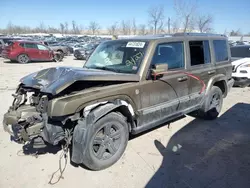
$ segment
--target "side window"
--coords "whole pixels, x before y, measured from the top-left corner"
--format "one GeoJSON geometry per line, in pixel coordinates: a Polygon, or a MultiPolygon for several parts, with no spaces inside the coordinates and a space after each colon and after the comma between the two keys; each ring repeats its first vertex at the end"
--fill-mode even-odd
{"type": "Polygon", "coordinates": [[[37,44],[37,48],[40,50],[48,50],[48,48],[43,45],[37,44]]]}
{"type": "Polygon", "coordinates": [[[217,62],[227,61],[229,57],[228,56],[228,51],[227,44],[226,40],[214,40],[213,42],[214,50],[216,61],[217,62]]]}
{"type": "Polygon", "coordinates": [[[191,62],[191,66],[193,66],[198,65],[211,63],[211,58],[209,45],[209,41],[207,40],[203,41],[190,41],[189,44],[190,52],[191,62]]]}
{"type": "Polygon", "coordinates": [[[242,57],[242,58],[246,57],[250,57],[250,47],[232,47],[231,50],[231,56],[234,57],[242,57]]]}
{"type": "Polygon", "coordinates": [[[24,44],[25,48],[37,49],[37,45],[33,43],[26,43],[24,44]]]}
{"type": "Polygon", "coordinates": [[[168,64],[168,68],[169,70],[173,69],[182,68],[185,66],[184,53],[184,46],[183,42],[171,42],[169,43],[159,44],[156,48],[151,65],[162,64],[168,64]]]}
{"type": "Polygon", "coordinates": [[[19,46],[24,47],[24,43],[20,43],[19,46]]]}

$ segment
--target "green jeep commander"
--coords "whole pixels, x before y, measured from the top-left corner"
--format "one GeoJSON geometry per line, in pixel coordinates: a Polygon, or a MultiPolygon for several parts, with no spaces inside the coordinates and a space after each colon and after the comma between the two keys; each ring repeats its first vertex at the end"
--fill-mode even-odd
{"type": "Polygon", "coordinates": [[[57,145],[69,142],[72,146],[72,155],[71,159],[74,163],[83,164],[94,170],[100,170],[108,167],[115,163],[122,155],[128,142],[129,134],[136,134],[189,113],[195,114],[206,119],[215,119],[221,111],[223,98],[227,95],[234,82],[231,77],[232,69],[228,42],[226,36],[209,34],[178,33],[173,35],[165,36],[148,36],[117,40],[112,40],[101,43],[95,50],[82,68],[60,67],[45,69],[22,78],[15,94],[13,104],[4,116],[4,127],[18,142],[34,140],[34,145],[57,145]],[[68,139],[71,135],[72,140],[68,139]]]}

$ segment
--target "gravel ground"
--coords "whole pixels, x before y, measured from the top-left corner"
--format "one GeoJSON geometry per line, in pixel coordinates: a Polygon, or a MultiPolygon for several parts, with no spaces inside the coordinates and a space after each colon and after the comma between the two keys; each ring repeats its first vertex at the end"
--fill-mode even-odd
{"type": "MultiPolygon", "coordinates": [[[[106,170],[95,172],[87,170],[81,167],[75,167],[68,163],[63,179],[53,187],[65,188],[70,186],[75,187],[104,187],[113,188],[122,187],[126,188],[139,187],[180,187],[199,188],[204,187],[227,188],[231,187],[250,188],[250,145],[250,87],[247,88],[233,88],[228,96],[224,101],[222,112],[217,120],[213,121],[203,121],[188,116],[173,123],[168,126],[164,126],[139,136],[130,140],[124,155],[116,164],[106,170]]],[[[20,155],[21,145],[11,142],[8,134],[4,132],[2,126],[0,126],[0,188],[39,188],[52,187],[48,182],[52,174],[58,167],[58,161],[60,153],[40,155],[37,158],[33,156],[24,156],[20,155]]],[[[29,73],[45,68],[59,65],[72,66],[82,66],[82,61],[73,60],[73,56],[69,56],[60,63],[32,63],[25,65],[11,63],[0,58],[0,122],[2,122],[2,118],[12,101],[11,95],[16,87],[20,78],[29,73]]]]}

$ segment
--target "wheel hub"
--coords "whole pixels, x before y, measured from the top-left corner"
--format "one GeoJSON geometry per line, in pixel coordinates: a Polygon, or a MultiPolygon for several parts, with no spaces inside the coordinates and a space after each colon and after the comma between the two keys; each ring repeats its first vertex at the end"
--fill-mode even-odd
{"type": "Polygon", "coordinates": [[[93,149],[95,154],[98,159],[107,159],[111,157],[116,153],[119,148],[120,140],[120,131],[118,127],[114,128],[113,129],[114,125],[106,125],[108,126],[104,126],[100,131],[98,131],[94,139],[93,149]]]}

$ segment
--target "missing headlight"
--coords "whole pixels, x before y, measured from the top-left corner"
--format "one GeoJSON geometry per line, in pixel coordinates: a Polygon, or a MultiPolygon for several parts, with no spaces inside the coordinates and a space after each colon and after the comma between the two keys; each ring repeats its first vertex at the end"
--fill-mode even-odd
{"type": "Polygon", "coordinates": [[[36,108],[37,108],[37,111],[43,113],[47,111],[48,103],[48,97],[45,95],[43,95],[40,99],[38,104],[36,108]]]}

